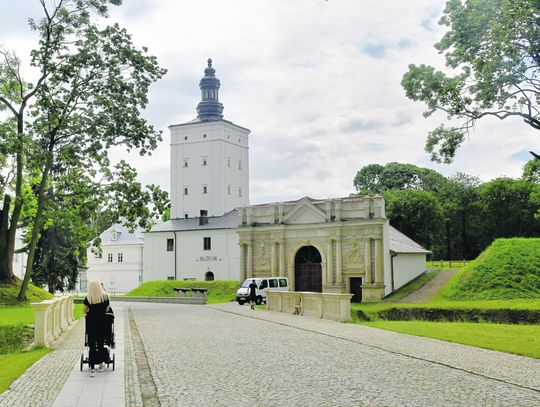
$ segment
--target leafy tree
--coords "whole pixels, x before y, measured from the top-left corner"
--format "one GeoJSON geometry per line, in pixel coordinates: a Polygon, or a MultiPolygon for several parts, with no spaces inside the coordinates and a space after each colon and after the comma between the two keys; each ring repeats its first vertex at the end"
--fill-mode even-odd
{"type": "Polygon", "coordinates": [[[444,218],[443,209],[439,201],[433,192],[413,189],[406,189],[404,190],[390,190],[384,193],[384,197],[386,202],[386,212],[391,224],[400,231],[423,246],[435,252],[439,252],[440,233],[444,218]]]}
{"type": "Polygon", "coordinates": [[[80,251],[79,242],[73,241],[73,235],[69,232],[54,226],[43,231],[37,245],[33,268],[32,282],[38,286],[42,286],[47,285],[49,292],[53,293],[67,289],[74,289],[76,284],[79,273],[85,262],[84,252],[80,251]]]}
{"type": "Polygon", "coordinates": [[[540,68],[540,6],[538,0],[449,0],[440,23],[450,29],[434,47],[446,57],[446,65],[452,70],[452,74],[439,71],[430,66],[412,64],[402,80],[402,85],[410,99],[427,103],[426,117],[437,111],[443,112],[458,125],[447,127],[443,124],[429,133],[425,147],[434,161],[450,163],[466,135],[479,118],[494,117],[502,120],[512,117],[520,118],[533,130],[540,130],[540,68]]]}
{"type": "Polygon", "coordinates": [[[357,191],[361,193],[381,193],[383,188],[381,184],[381,177],[384,170],[384,166],[377,164],[370,164],[361,168],[357,173],[353,181],[353,183],[357,191]]]}
{"type": "Polygon", "coordinates": [[[525,180],[534,183],[540,184],[540,160],[536,159],[531,159],[524,165],[522,177],[525,180]]]}
{"type": "Polygon", "coordinates": [[[499,178],[484,184],[479,188],[480,202],[484,227],[482,246],[487,247],[495,239],[501,237],[540,237],[540,223],[534,219],[538,208],[535,198],[540,192],[540,186],[523,180],[517,180],[509,178],[499,178]]]}
{"type": "Polygon", "coordinates": [[[383,166],[376,164],[367,165],[357,172],[353,182],[357,191],[364,193],[382,193],[388,190],[397,189],[409,189],[407,188],[435,191],[439,190],[446,181],[445,177],[433,170],[425,168],[421,168],[411,164],[404,164],[395,162],[391,162],[383,166]]]}
{"type": "Polygon", "coordinates": [[[136,173],[124,162],[112,168],[108,156],[108,148],[122,144],[128,151],[134,149],[144,156],[154,149],[161,135],[140,116],[146,105],[149,86],[166,72],[157,65],[155,57],[148,56],[146,48],[139,50],[134,47],[128,33],[117,25],[103,26],[93,22],[94,15],[106,17],[108,4],[119,5],[120,0],[59,0],[53,3],[39,0],[45,16],[39,20],[30,20],[30,27],[39,34],[39,46],[31,52],[31,64],[40,73],[34,85],[22,80],[20,60],[12,53],[1,51],[4,59],[0,65],[0,106],[12,115],[11,120],[17,123],[16,132],[1,135],[8,140],[13,140],[7,153],[14,157],[15,178],[13,190],[15,194],[14,209],[10,209],[11,197],[6,194],[0,224],[0,242],[7,236],[8,244],[1,248],[0,257],[8,260],[0,264],[0,279],[10,278],[15,231],[18,226],[23,204],[22,192],[25,171],[39,180],[33,190],[37,203],[29,232],[28,263],[19,298],[24,299],[31,274],[39,235],[43,228],[49,189],[56,191],[50,176],[55,168],[89,181],[87,187],[101,197],[108,196],[117,199],[112,203],[114,211],[132,223],[137,220],[143,223],[150,210],[142,210],[141,203],[151,196],[164,196],[153,186],[145,193],[139,184],[127,185],[136,173]]]}
{"type": "Polygon", "coordinates": [[[478,189],[481,183],[480,179],[462,173],[458,173],[450,178],[438,195],[440,201],[444,212],[444,237],[446,249],[444,257],[447,259],[468,259],[475,258],[483,249],[480,237],[483,232],[483,222],[478,189]]]}

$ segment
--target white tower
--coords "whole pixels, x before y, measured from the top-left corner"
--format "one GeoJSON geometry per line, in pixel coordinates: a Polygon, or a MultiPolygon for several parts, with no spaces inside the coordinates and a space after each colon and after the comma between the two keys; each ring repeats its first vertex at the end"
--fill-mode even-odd
{"type": "Polygon", "coordinates": [[[238,207],[249,205],[249,187],[248,136],[251,131],[223,119],[223,107],[218,98],[220,82],[215,76],[215,70],[212,66],[212,60],[209,58],[204,77],[200,80],[201,100],[197,107],[197,118],[187,123],[169,126],[171,134],[171,219],[198,217],[204,209],[209,216],[220,216],[238,207]]]}

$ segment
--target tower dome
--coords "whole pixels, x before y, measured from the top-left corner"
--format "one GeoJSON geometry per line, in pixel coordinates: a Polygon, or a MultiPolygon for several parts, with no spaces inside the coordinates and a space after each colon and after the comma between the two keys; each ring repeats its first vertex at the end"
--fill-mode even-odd
{"type": "Polygon", "coordinates": [[[202,121],[208,121],[219,120],[223,118],[223,114],[222,114],[224,107],[219,101],[219,93],[220,83],[219,79],[215,77],[215,70],[212,66],[212,59],[208,59],[208,66],[205,68],[204,75],[199,84],[201,91],[201,100],[197,107],[198,119],[202,121]]]}

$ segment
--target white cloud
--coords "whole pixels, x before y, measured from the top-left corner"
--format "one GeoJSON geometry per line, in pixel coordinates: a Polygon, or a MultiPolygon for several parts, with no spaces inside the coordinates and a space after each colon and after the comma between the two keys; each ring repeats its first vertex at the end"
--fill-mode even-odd
{"type": "MultiPolygon", "coordinates": [[[[147,46],[169,72],[151,91],[150,104],[145,114],[155,126],[164,131],[164,141],[151,157],[129,156],[129,160],[137,167],[143,182],[160,184],[169,190],[169,140],[167,126],[193,119],[199,98],[198,84],[208,57],[212,57],[222,85],[220,98],[225,107],[225,118],[252,130],[250,145],[251,203],[297,198],[301,196],[326,197],[344,196],[353,191],[352,180],[357,170],[370,163],[405,162],[433,168],[447,175],[460,171],[479,176],[485,180],[502,175],[519,176],[523,163],[516,159],[522,150],[539,149],[538,136],[517,120],[509,122],[482,121],[460,151],[454,164],[448,167],[431,163],[423,148],[427,132],[439,124],[440,118],[423,119],[423,106],[405,98],[400,82],[410,63],[425,63],[442,67],[444,60],[433,47],[444,31],[437,23],[446,0],[384,1],[362,0],[144,0],[139,0],[111,10],[111,21],[116,21],[129,30],[138,46],[147,46]]],[[[18,27],[12,36],[2,35],[2,42],[27,51],[31,33],[24,26],[18,27]]],[[[5,13],[0,18],[0,25],[10,17],[5,13]]],[[[114,157],[124,157],[124,153],[116,151],[114,157]]]]}

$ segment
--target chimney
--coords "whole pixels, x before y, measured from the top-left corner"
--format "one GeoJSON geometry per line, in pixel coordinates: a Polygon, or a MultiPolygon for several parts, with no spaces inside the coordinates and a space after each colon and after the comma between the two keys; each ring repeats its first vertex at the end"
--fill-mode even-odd
{"type": "Polygon", "coordinates": [[[203,225],[208,224],[208,219],[207,210],[200,210],[199,225],[203,225]]]}

